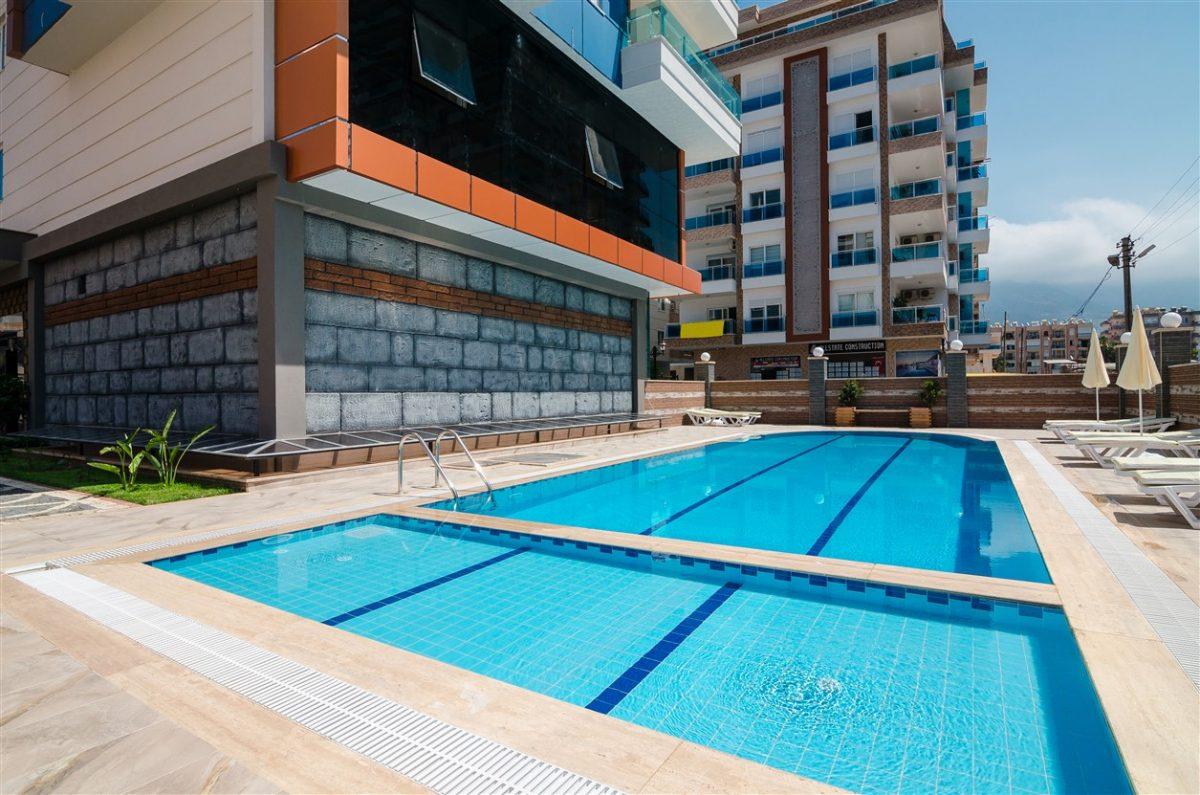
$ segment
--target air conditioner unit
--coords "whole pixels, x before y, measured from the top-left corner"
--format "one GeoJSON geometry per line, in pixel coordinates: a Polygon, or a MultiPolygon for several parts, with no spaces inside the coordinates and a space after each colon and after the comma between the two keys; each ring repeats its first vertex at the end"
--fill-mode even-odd
{"type": "Polygon", "coordinates": [[[914,245],[917,241],[917,236],[913,235],[905,235],[901,236],[899,241],[901,246],[908,245],[914,245]]]}
{"type": "Polygon", "coordinates": [[[929,298],[932,294],[932,289],[921,289],[919,292],[919,296],[922,298],[929,298]]]}

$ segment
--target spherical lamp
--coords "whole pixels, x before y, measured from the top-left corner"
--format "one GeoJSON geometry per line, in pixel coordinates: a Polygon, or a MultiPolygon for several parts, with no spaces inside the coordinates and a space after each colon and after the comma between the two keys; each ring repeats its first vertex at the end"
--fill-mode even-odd
{"type": "Polygon", "coordinates": [[[1128,345],[1130,343],[1132,336],[1131,332],[1124,332],[1120,338],[1120,343],[1124,345],[1128,345]]]}
{"type": "Polygon", "coordinates": [[[964,347],[963,342],[959,339],[955,339],[950,342],[950,350],[957,352],[962,351],[963,347],[964,347]]]}
{"type": "Polygon", "coordinates": [[[824,356],[825,352],[823,348],[818,346],[812,349],[812,355],[819,358],[824,356]]]}
{"type": "Polygon", "coordinates": [[[1160,320],[1161,327],[1171,329],[1178,328],[1182,323],[1182,316],[1178,313],[1174,311],[1170,311],[1163,314],[1160,320]]]}
{"type": "Polygon", "coordinates": [[[711,358],[711,354],[707,352],[703,352],[700,356],[701,362],[709,362],[711,358]]]}

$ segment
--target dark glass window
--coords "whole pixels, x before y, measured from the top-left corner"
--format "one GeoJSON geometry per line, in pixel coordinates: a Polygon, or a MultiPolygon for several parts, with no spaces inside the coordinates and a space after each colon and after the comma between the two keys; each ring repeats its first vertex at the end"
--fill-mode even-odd
{"type": "Polygon", "coordinates": [[[655,128],[558,49],[528,25],[496,0],[355,0],[350,5],[350,118],[358,125],[678,262],[679,258],[679,150],[655,128]],[[592,148],[588,128],[593,131],[596,146],[592,148]]]}
{"type": "Polygon", "coordinates": [[[414,38],[418,66],[421,76],[465,102],[475,104],[475,89],[470,66],[470,59],[464,42],[420,13],[414,13],[414,38]]]}

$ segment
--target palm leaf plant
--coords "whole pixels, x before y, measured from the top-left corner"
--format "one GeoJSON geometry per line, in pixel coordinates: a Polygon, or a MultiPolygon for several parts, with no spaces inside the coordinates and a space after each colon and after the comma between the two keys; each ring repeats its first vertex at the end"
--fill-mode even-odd
{"type": "Polygon", "coordinates": [[[113,444],[105,447],[99,451],[101,455],[115,455],[118,460],[117,464],[106,462],[88,462],[90,466],[117,475],[123,489],[129,491],[135,488],[140,465],[147,453],[146,449],[136,450],[134,446],[136,439],[141,432],[139,427],[113,444]]]}
{"type": "Polygon", "coordinates": [[[158,474],[161,483],[166,486],[175,485],[179,468],[184,457],[198,440],[214,429],[213,425],[207,426],[190,437],[186,444],[177,443],[172,445],[169,438],[170,431],[178,411],[173,409],[169,414],[161,430],[147,431],[149,439],[146,445],[147,458],[158,474]]]}

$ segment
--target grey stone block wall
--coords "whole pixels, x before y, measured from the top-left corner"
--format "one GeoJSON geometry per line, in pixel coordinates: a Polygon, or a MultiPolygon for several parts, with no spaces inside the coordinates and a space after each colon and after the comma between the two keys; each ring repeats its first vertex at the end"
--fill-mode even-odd
{"type": "MultiPolygon", "coordinates": [[[[46,386],[45,415],[48,424],[130,427],[160,426],[171,409],[179,409],[177,427],[191,430],[214,424],[219,432],[255,434],[258,410],[257,291],[245,289],[46,327],[44,334],[46,386]]],[[[217,265],[256,256],[256,224],[254,195],[249,193],[47,263],[45,270],[47,306],[102,294],[217,265]]]]}
{"type": "MultiPolygon", "coordinates": [[[[414,304],[310,290],[306,292],[306,377],[308,430],[314,432],[558,416],[632,410],[631,337],[493,317],[414,304]]],[[[306,255],[317,259],[416,277],[428,281],[606,317],[631,319],[631,301],[428,245],[310,215],[306,219],[306,255]]]]}

